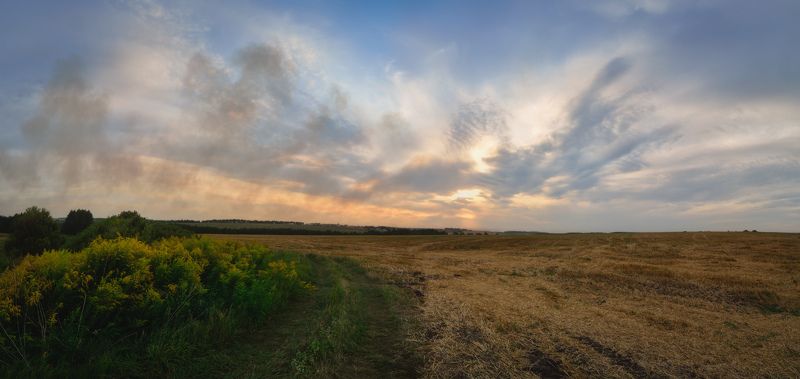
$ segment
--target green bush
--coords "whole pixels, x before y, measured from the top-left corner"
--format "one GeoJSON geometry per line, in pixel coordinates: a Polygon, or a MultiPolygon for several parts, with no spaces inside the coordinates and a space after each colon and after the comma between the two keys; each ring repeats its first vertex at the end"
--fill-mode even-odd
{"type": "Polygon", "coordinates": [[[76,235],[68,239],[64,245],[66,249],[76,251],[87,247],[93,241],[99,237],[106,239],[111,239],[119,237],[134,237],[145,242],[150,243],[169,237],[189,237],[192,233],[174,224],[149,220],[141,216],[135,211],[124,211],[119,214],[94,223],[76,235]]]}
{"type": "Polygon", "coordinates": [[[62,233],[69,235],[74,235],[89,227],[93,222],[93,215],[89,210],[81,209],[71,210],[68,214],[61,227],[62,233]]]}
{"type": "Polygon", "coordinates": [[[293,297],[311,288],[304,277],[302,268],[298,269],[298,256],[276,255],[261,246],[218,242],[203,238],[169,238],[150,245],[133,238],[119,238],[111,240],[98,239],[79,252],[50,251],[38,256],[27,256],[19,264],[0,275],[0,362],[10,362],[17,367],[61,367],[123,364],[106,356],[119,345],[144,346],[130,351],[162,351],[167,331],[204,320],[217,320],[220,314],[228,315],[232,312],[242,320],[259,321],[283,306],[293,297]],[[98,354],[108,358],[99,360],[98,354]]]}
{"type": "Polygon", "coordinates": [[[47,210],[35,206],[27,209],[22,213],[14,216],[11,228],[11,233],[5,244],[5,251],[11,257],[18,257],[27,254],[39,254],[46,250],[56,248],[62,244],[62,238],[58,230],[58,225],[47,210]]]}
{"type": "Polygon", "coordinates": [[[14,217],[12,216],[4,216],[0,215],[0,233],[11,233],[14,217]]]}

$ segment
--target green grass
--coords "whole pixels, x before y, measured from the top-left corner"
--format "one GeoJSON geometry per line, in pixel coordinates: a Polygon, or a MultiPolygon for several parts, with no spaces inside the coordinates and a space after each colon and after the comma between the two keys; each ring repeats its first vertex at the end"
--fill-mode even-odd
{"type": "MultiPolygon", "coordinates": [[[[417,300],[410,291],[383,282],[370,276],[356,260],[283,252],[269,252],[269,260],[291,261],[299,277],[313,285],[313,290],[294,298],[281,308],[271,309],[266,317],[254,317],[242,308],[214,306],[176,322],[161,320],[155,328],[137,330],[133,333],[104,336],[103,329],[97,337],[86,336],[81,349],[73,352],[61,351],[57,359],[37,356],[34,349],[28,353],[28,362],[8,362],[7,355],[0,363],[0,377],[115,377],[144,378],[155,377],[178,378],[209,377],[215,378],[312,377],[416,377],[420,362],[414,347],[408,344],[406,336],[417,300]]],[[[36,260],[46,262],[58,257],[52,254],[36,260]]],[[[58,256],[63,261],[71,256],[58,256]]],[[[13,325],[5,323],[9,331],[13,325]]],[[[45,267],[56,267],[49,263],[45,267]]]]}
{"type": "Polygon", "coordinates": [[[296,352],[291,362],[293,371],[300,376],[309,376],[315,374],[332,374],[331,369],[343,359],[344,353],[351,351],[357,346],[357,342],[364,333],[364,325],[361,306],[363,302],[358,291],[354,291],[350,284],[352,280],[350,272],[344,270],[340,260],[324,259],[316,257],[320,267],[321,290],[316,329],[304,346],[296,352]]]}
{"type": "Polygon", "coordinates": [[[309,259],[299,254],[274,253],[259,245],[249,245],[194,238],[165,240],[149,245],[132,238],[119,238],[112,240],[98,240],[82,251],[50,251],[38,256],[27,256],[0,276],[0,375],[47,377],[82,376],[94,377],[163,376],[181,376],[196,358],[212,347],[235,341],[237,334],[259,328],[263,322],[299,298],[310,296],[313,287],[307,282],[310,271],[309,259]]]}
{"type": "Polygon", "coordinates": [[[408,345],[406,334],[411,317],[404,317],[413,311],[416,299],[408,291],[370,277],[358,263],[351,259],[307,255],[316,291],[312,296],[294,304],[280,314],[268,321],[265,327],[238,340],[234,344],[209,352],[202,373],[207,377],[245,378],[282,377],[288,378],[305,377],[327,378],[378,377],[401,378],[416,377],[420,361],[413,346],[408,345]]]}
{"type": "Polygon", "coordinates": [[[0,233],[0,272],[4,271],[8,267],[11,265],[12,261],[6,254],[4,249],[6,240],[8,239],[8,234],[0,233]]]}

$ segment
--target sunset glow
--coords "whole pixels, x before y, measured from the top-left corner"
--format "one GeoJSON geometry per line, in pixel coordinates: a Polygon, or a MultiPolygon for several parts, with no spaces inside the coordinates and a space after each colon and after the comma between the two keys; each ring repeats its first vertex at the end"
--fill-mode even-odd
{"type": "Polygon", "coordinates": [[[100,217],[135,208],[148,218],[240,218],[359,224],[562,231],[770,229],[790,232],[800,227],[800,68],[798,4],[779,1],[769,7],[746,1],[583,1],[483,3],[441,2],[207,2],[137,1],[17,2],[1,11],[0,144],[0,214],[14,214],[31,205],[44,206],[58,217],[75,208],[91,208],[100,217]]]}

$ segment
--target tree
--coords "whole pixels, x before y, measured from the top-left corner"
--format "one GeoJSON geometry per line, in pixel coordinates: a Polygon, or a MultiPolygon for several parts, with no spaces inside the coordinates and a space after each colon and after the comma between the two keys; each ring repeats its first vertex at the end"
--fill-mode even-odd
{"type": "Polygon", "coordinates": [[[13,219],[11,234],[6,243],[5,248],[8,253],[13,256],[22,256],[26,254],[40,254],[45,250],[58,248],[62,242],[62,238],[58,231],[58,225],[47,210],[36,206],[26,209],[22,214],[16,214],[13,219]]]}
{"type": "Polygon", "coordinates": [[[62,233],[70,235],[74,235],[85,229],[93,223],[93,214],[88,210],[78,209],[76,210],[71,210],[62,225],[62,233]]]}
{"type": "Polygon", "coordinates": [[[125,237],[134,237],[148,243],[171,236],[188,236],[193,233],[176,225],[164,222],[149,220],[143,217],[137,211],[124,211],[119,214],[94,223],[82,231],[69,238],[63,248],[75,251],[78,251],[88,246],[93,241],[99,237],[106,239],[112,239],[120,236],[125,237]]]}
{"type": "Polygon", "coordinates": [[[0,216],[0,233],[10,233],[11,231],[12,224],[13,220],[13,216],[0,216]]]}

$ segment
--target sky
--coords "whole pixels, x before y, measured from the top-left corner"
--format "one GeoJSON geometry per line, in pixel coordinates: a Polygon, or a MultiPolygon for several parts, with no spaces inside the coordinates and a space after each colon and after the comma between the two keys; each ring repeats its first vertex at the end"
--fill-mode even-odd
{"type": "Polygon", "coordinates": [[[37,204],[62,217],[71,209],[86,208],[100,218],[132,208],[153,219],[233,218],[420,227],[460,227],[485,230],[594,231],[770,230],[800,232],[800,37],[800,2],[731,0],[397,1],[75,1],[4,1],[0,23],[0,214],[13,214],[37,204]]]}

